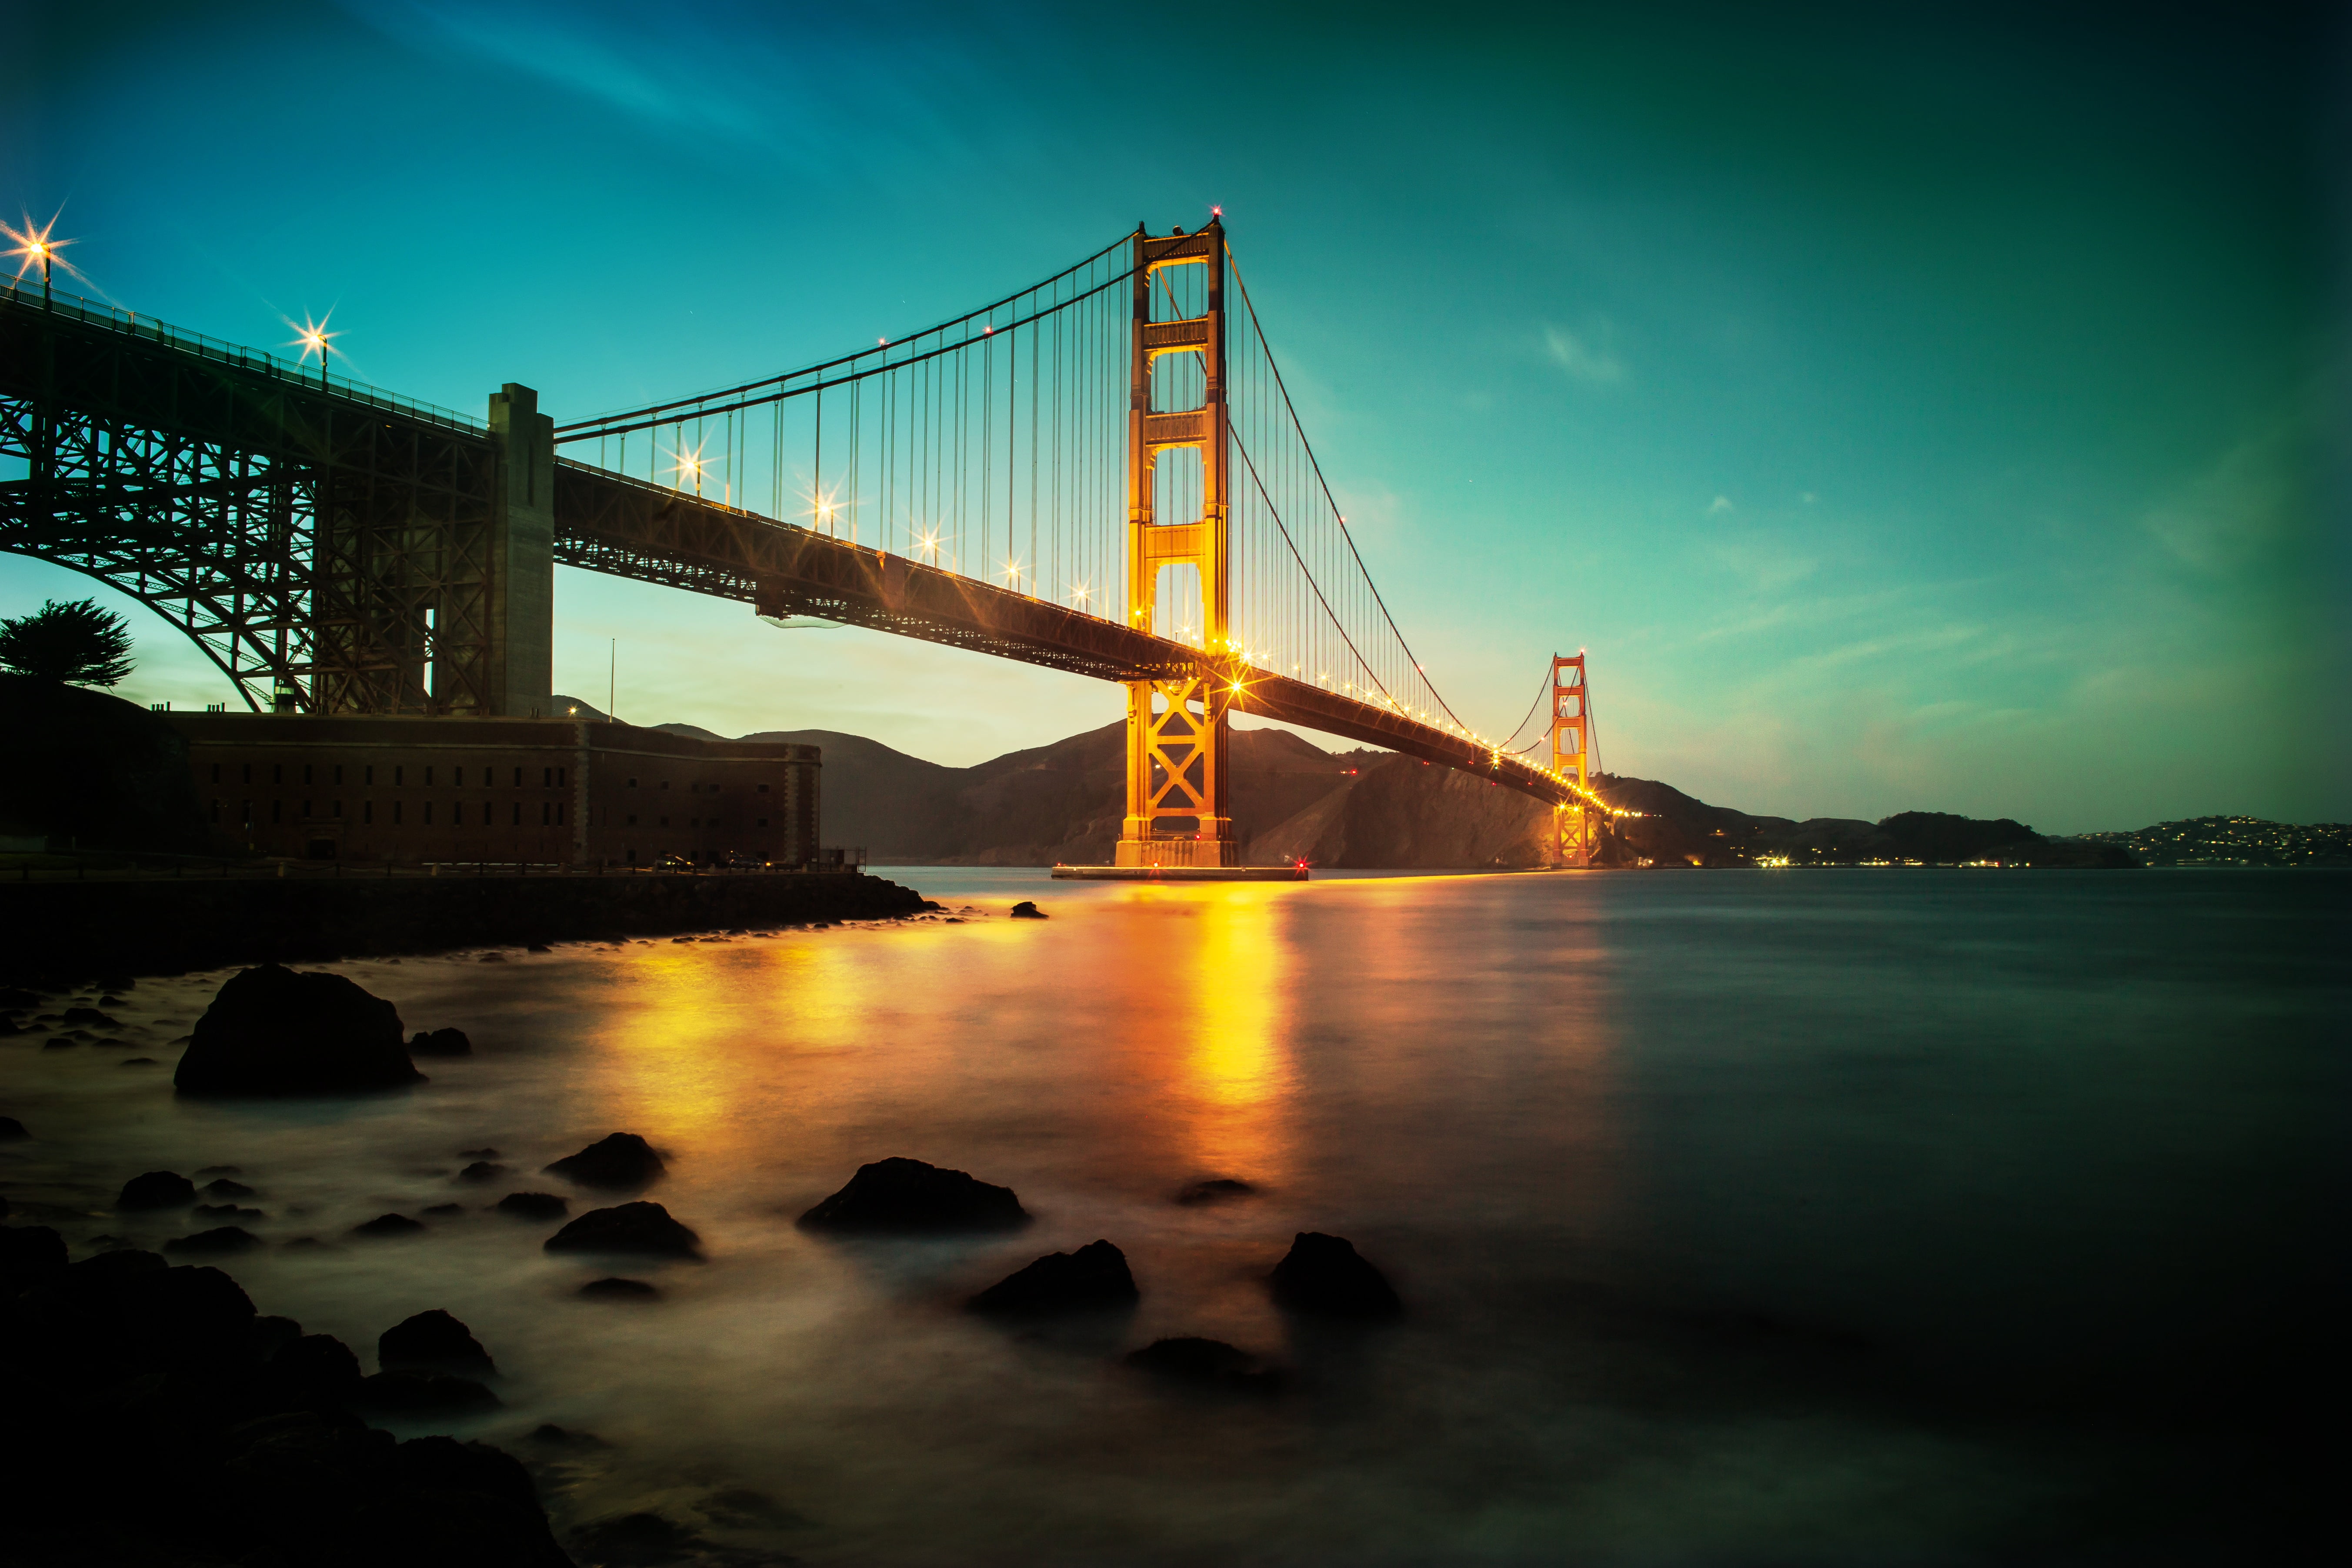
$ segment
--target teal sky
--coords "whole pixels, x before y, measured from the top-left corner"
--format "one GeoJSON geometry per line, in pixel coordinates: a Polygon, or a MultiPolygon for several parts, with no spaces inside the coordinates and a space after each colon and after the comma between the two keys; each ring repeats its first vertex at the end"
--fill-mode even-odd
{"type": "MultiPolygon", "coordinates": [[[[1457,712],[1489,731],[1518,720],[1555,650],[1591,649],[1603,763],[1727,805],[1800,816],[1942,808],[2073,831],[2229,811],[2304,821],[2352,818],[2342,205],[2346,32],[2296,9],[1811,8],[1307,8],[1212,14],[1165,7],[639,6],[490,0],[347,0],[344,4],[21,12],[0,78],[0,206],[62,216],[74,260],[116,301],[215,336],[274,347],[291,318],[331,309],[355,372],[402,393],[474,411],[501,381],[527,382],[561,419],[769,373],[940,319],[1055,270],[1136,224],[1192,226],[1217,202],[1303,416],[1392,611],[1457,712]]],[[[738,606],[559,571],[557,688],[602,701],[614,637],[622,716],[715,728],[835,727],[959,764],[1111,721],[1114,688],[857,631],[775,632],[738,606]]],[[[194,650],[134,605],[142,666],[124,695],[190,705],[228,695],[194,650]]],[[[0,556],[0,614],[92,590],[73,574],[0,556]]]]}

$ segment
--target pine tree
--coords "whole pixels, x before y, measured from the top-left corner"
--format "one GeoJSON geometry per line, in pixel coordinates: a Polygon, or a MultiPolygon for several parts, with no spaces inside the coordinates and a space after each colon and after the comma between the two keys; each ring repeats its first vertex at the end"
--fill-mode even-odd
{"type": "Polygon", "coordinates": [[[70,602],[47,601],[39,611],[19,618],[0,618],[0,668],[37,679],[87,686],[114,687],[131,674],[132,637],[123,618],[87,599],[70,602]]]}

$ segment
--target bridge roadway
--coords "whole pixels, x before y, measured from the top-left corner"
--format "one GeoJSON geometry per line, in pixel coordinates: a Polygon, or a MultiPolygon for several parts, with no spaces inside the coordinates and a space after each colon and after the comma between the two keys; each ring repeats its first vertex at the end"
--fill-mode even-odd
{"type": "MultiPolygon", "coordinates": [[[[300,592],[320,641],[317,672],[345,671],[346,705],[373,711],[369,672],[383,656],[365,647],[387,590],[370,586],[373,557],[415,547],[361,538],[347,519],[362,513],[424,521],[461,542],[487,524],[499,446],[478,421],[78,300],[45,309],[22,288],[0,289],[0,456],[26,462],[26,478],[0,480],[0,548],[79,570],[138,598],[187,633],[235,679],[283,655],[286,608],[300,592]],[[287,525],[288,485],[332,490],[336,521],[306,533],[287,525]]],[[[1238,685],[1233,709],[1477,774],[1552,805],[1573,804],[1572,787],[1545,770],[1393,710],[952,572],[560,457],[553,470],[554,559],[571,566],[748,603],[762,613],[812,616],[1112,681],[1194,676],[1238,685]]],[[[449,583],[415,582],[412,595],[451,592],[449,583]]],[[[477,561],[467,580],[478,590],[489,567],[477,561]]]]}
{"type": "Polygon", "coordinates": [[[570,565],[753,604],[761,614],[817,616],[1112,681],[1181,677],[1198,672],[1239,688],[1233,709],[1485,776],[1549,804],[1569,805],[1573,794],[1563,782],[1514,756],[1496,757],[1479,742],[1352,697],[1229,659],[1212,658],[1194,647],[962,574],[561,458],[555,482],[556,559],[570,565]]]}

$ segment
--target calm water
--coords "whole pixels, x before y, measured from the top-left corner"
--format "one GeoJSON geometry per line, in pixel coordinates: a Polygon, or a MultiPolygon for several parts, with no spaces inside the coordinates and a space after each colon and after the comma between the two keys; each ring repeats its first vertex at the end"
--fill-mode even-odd
{"type": "Polygon", "coordinates": [[[505,1411],[464,1429],[532,1458],[562,1529],[638,1509],[663,1511],[720,1545],[818,1563],[1992,1563],[2200,1558],[2300,1523],[2315,1469],[2304,1419],[2337,1356],[2315,1348],[2340,1325],[2348,879],[2334,874],[1750,873],[1327,879],[1306,885],[1153,888],[1057,885],[1029,870],[890,873],[983,919],[695,943],[341,965],[419,1027],[464,1026],[478,1050],[404,1097],[296,1107],[177,1102],[167,1048],[220,978],[142,982],[122,1015],[160,1068],[121,1068],[126,1049],[0,1050],[0,1101],[38,1141],[0,1147],[0,1190],[79,1242],[109,1231],[152,1246],[182,1228],[105,1213],[122,1179],[150,1167],[243,1166],[273,1242],[455,1199],[472,1206],[416,1239],[253,1256],[230,1265],[259,1304],[362,1348],[404,1315],[440,1306],[467,1321],[499,1362],[505,1411]],[[637,1131],[673,1156],[656,1197],[705,1237],[710,1261],[626,1270],[668,1292],[649,1307],[580,1301],[570,1292],[604,1270],[541,1252],[546,1231],[478,1211],[509,1187],[457,1189],[458,1151],[489,1143],[520,1173],[615,1130],[637,1131]],[[1014,1186],[1038,1224],[1012,1240],[842,1245],[790,1224],[865,1160],[908,1154],[1014,1186]],[[1145,1294],[1131,1321],[1095,1336],[1027,1337],[961,1314],[958,1300],[1033,1257],[1105,1237],[1125,1249],[1145,1294]],[[1347,1235],[1399,1284],[1409,1317],[1366,1334],[1304,1331],[1270,1308],[1259,1281],[1300,1228],[1347,1235]],[[1176,1332],[1223,1338],[1297,1369],[1292,1392],[1261,1403],[1173,1396],[1116,1366],[1115,1352],[1176,1332]],[[1246,1177],[1264,1196],[1215,1209],[1180,1208],[1169,1194],[1202,1175],[1246,1177]],[[551,1456],[522,1436],[551,1420],[607,1445],[551,1456]],[[1049,922],[1002,919],[1014,898],[1039,899],[1049,922]]]}

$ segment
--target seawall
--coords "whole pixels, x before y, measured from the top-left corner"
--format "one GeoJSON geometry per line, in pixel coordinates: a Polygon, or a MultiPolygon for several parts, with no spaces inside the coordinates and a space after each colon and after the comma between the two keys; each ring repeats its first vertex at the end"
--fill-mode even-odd
{"type": "Polygon", "coordinates": [[[380,879],[154,879],[0,884],[0,980],[49,985],[265,962],[318,961],[504,945],[907,915],[923,909],[921,895],[895,882],[863,875],[754,874],[402,878],[380,879]]]}

